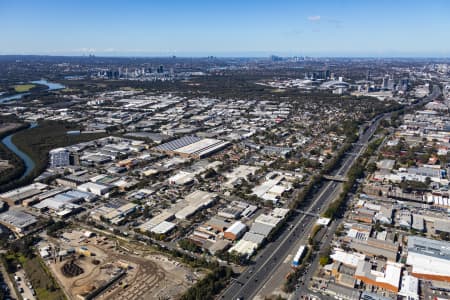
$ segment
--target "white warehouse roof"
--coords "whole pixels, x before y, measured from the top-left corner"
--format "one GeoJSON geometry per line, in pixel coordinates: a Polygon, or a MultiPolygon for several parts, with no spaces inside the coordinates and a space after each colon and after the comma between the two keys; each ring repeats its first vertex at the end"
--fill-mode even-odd
{"type": "Polygon", "coordinates": [[[171,231],[176,226],[174,223],[166,221],[164,221],[159,224],[151,229],[150,231],[157,234],[164,234],[171,231]]]}
{"type": "Polygon", "coordinates": [[[258,246],[257,244],[252,242],[241,239],[238,243],[237,243],[231,248],[230,248],[228,252],[231,253],[234,251],[242,255],[246,255],[246,256],[250,257],[257,248],[258,246]]]}
{"type": "Polygon", "coordinates": [[[238,221],[234,223],[224,232],[228,232],[233,234],[236,236],[240,235],[245,229],[246,231],[247,226],[243,223],[239,221],[238,221]]]}

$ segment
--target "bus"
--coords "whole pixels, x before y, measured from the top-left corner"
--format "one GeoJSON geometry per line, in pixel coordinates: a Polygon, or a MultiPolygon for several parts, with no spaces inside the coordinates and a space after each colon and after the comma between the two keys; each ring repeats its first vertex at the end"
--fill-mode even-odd
{"type": "Polygon", "coordinates": [[[298,250],[292,262],[292,266],[295,268],[297,268],[300,264],[302,258],[305,252],[306,248],[306,246],[305,245],[301,245],[298,250]]]}

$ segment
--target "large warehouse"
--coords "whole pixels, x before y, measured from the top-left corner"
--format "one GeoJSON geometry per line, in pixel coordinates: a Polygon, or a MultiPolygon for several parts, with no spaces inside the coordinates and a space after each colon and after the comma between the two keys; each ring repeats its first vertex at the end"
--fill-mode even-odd
{"type": "Polygon", "coordinates": [[[0,224],[4,225],[13,231],[19,234],[23,234],[30,229],[33,229],[38,220],[32,215],[18,210],[9,210],[0,214],[0,224]]]}
{"type": "Polygon", "coordinates": [[[194,136],[187,136],[163,144],[155,147],[154,149],[161,152],[173,155],[173,154],[177,154],[184,157],[199,158],[203,158],[211,155],[221,150],[230,145],[230,142],[214,139],[210,139],[208,138],[204,139],[194,136]]]}
{"type": "Polygon", "coordinates": [[[408,249],[407,264],[412,266],[412,275],[421,278],[429,280],[434,280],[450,282],[450,242],[439,241],[415,236],[408,236],[408,249]]]}
{"type": "Polygon", "coordinates": [[[182,209],[175,213],[175,217],[180,220],[185,220],[196,213],[196,212],[209,206],[217,199],[217,194],[203,191],[197,190],[190,194],[185,197],[185,204],[182,209]]]}

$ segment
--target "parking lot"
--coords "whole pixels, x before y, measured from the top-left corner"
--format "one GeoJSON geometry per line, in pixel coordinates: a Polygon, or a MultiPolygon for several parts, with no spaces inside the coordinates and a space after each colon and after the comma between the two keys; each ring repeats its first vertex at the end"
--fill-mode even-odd
{"type": "Polygon", "coordinates": [[[21,295],[21,296],[24,300],[27,299],[37,299],[35,296],[35,292],[30,282],[27,278],[25,272],[21,267],[17,272],[14,273],[14,278],[17,289],[21,295]]]}

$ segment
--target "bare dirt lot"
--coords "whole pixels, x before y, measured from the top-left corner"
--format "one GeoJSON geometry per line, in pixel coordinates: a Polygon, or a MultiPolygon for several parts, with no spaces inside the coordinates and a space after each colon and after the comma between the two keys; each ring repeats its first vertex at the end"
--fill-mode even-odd
{"type": "Polygon", "coordinates": [[[64,232],[64,238],[52,240],[55,258],[48,260],[50,268],[70,299],[77,299],[78,295],[86,295],[102,286],[108,286],[96,299],[171,299],[175,298],[184,292],[198,279],[198,275],[179,263],[170,259],[163,254],[144,252],[138,253],[131,245],[128,249],[125,245],[118,246],[117,241],[100,236],[85,238],[82,231],[64,232]],[[68,254],[61,257],[56,254],[61,250],[68,250],[68,254]],[[120,277],[115,281],[111,283],[114,277],[120,277]],[[121,276],[122,271],[126,274],[121,276]]]}

